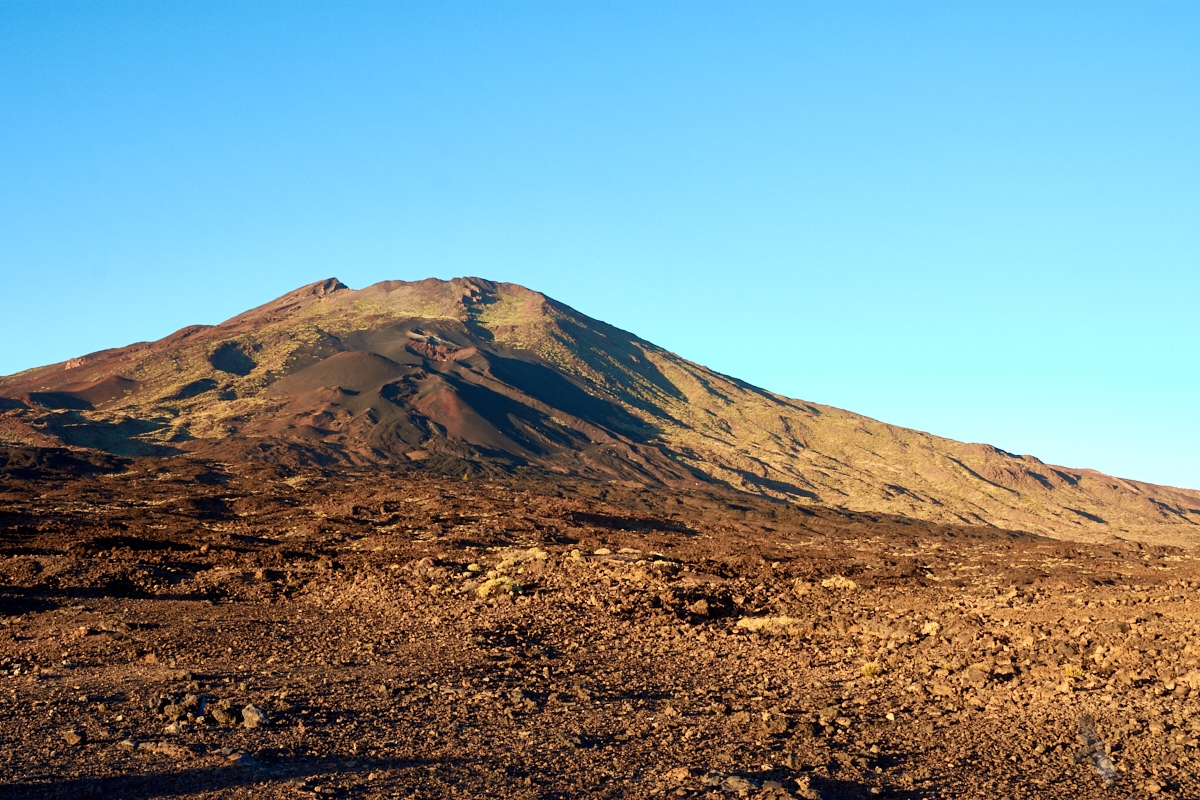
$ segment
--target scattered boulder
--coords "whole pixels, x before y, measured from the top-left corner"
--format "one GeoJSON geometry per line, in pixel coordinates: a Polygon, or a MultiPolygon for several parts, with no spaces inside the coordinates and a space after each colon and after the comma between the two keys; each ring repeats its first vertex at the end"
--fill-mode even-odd
{"type": "Polygon", "coordinates": [[[795,795],[804,800],[823,800],[823,796],[816,787],[812,777],[808,775],[803,775],[795,780],[796,788],[795,795]]]}
{"type": "Polygon", "coordinates": [[[216,723],[223,725],[236,725],[241,723],[242,719],[240,710],[234,707],[231,702],[227,700],[223,700],[215,705],[209,710],[209,714],[216,723]]]}
{"type": "Polygon", "coordinates": [[[790,722],[787,717],[779,714],[772,714],[765,720],[764,729],[769,735],[778,736],[786,734],[790,729],[790,722]]]}
{"type": "Polygon", "coordinates": [[[246,729],[252,729],[271,724],[266,712],[252,704],[248,704],[241,710],[242,724],[246,729]]]}
{"type": "Polygon", "coordinates": [[[976,687],[982,687],[989,679],[991,671],[985,664],[975,664],[970,666],[963,672],[962,677],[964,684],[976,687]]]}
{"type": "Polygon", "coordinates": [[[701,598],[692,603],[685,605],[685,609],[691,614],[698,616],[705,617],[709,616],[711,610],[708,602],[706,598],[701,598]]]}
{"type": "Polygon", "coordinates": [[[741,776],[732,775],[725,778],[720,782],[719,786],[722,791],[738,793],[748,793],[758,786],[748,779],[741,776]]]}
{"type": "Polygon", "coordinates": [[[841,575],[838,575],[821,581],[821,586],[826,589],[844,591],[853,591],[859,588],[857,583],[841,575]]]}
{"type": "Polygon", "coordinates": [[[1074,659],[1079,657],[1079,654],[1075,647],[1066,642],[1061,642],[1055,649],[1056,653],[1066,659],[1074,659]]]}
{"type": "Polygon", "coordinates": [[[682,784],[689,780],[691,776],[691,770],[685,766],[678,766],[666,772],[664,776],[667,781],[674,784],[682,784]]]}
{"type": "Polygon", "coordinates": [[[1130,628],[1129,624],[1123,621],[1111,620],[1100,624],[1096,629],[1099,634],[1106,636],[1118,636],[1129,632],[1130,628]]]}

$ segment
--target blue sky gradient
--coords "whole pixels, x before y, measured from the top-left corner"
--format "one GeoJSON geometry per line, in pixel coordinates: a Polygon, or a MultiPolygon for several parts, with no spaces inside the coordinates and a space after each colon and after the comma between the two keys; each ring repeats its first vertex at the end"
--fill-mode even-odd
{"type": "Polygon", "coordinates": [[[305,283],[334,275],[356,288],[381,280],[474,275],[524,284],[720,371],[791,396],[845,407],[886,421],[1131,477],[1200,489],[1200,5],[1193,3],[218,3],[13,3],[0,4],[0,259],[5,297],[0,323],[0,375],[168,333],[189,323],[215,323],[305,283]]]}

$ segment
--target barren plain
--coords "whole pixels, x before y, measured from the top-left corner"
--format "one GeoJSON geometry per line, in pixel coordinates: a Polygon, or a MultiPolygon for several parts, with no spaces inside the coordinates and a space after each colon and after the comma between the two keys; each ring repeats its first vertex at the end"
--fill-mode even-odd
{"type": "Polygon", "coordinates": [[[1199,796],[1200,676],[1196,559],[1189,551],[1128,543],[1080,544],[990,529],[805,508],[738,493],[668,491],[575,480],[483,479],[155,459],[82,469],[33,457],[3,480],[2,601],[0,795],[8,797],[725,797],[1070,798],[1199,796]],[[1096,741],[1080,742],[1080,718],[1094,717],[1096,741]],[[1112,786],[1092,761],[1102,753],[1112,761],[1112,786]]]}

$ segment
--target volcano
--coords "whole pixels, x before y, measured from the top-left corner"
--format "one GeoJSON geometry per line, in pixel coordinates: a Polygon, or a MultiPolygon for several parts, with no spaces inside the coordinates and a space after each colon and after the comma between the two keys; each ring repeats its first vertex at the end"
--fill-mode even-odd
{"type": "Polygon", "coordinates": [[[1057,466],[982,444],[967,444],[883,423],[848,411],[779,395],[711,370],[524,287],[474,278],[449,280],[387,281],[354,291],[335,279],[318,281],[215,326],[189,326],[161,340],[103,351],[0,379],[0,440],[11,447],[62,447],[127,457],[185,455],[296,466],[342,465],[465,476],[553,474],[641,487],[731,489],[797,505],[901,516],[939,523],[983,525],[1097,542],[1115,536],[1165,542],[1192,541],[1200,531],[1200,493],[1057,466]]]}

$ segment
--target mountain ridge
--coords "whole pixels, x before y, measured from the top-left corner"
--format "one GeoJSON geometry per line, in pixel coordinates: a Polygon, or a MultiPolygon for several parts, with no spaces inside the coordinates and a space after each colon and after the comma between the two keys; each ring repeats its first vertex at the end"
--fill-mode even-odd
{"type": "Polygon", "coordinates": [[[1094,541],[1112,537],[1190,543],[1200,531],[1200,493],[1052,465],[982,444],[964,443],[892,425],[844,410],[776,394],[702,366],[523,286],[472,278],[385,281],[355,291],[332,278],[315,282],[212,326],[188,326],[160,340],[106,350],[0,378],[0,442],[23,445],[84,447],[124,456],[194,454],[217,458],[421,469],[471,475],[531,469],[595,479],[672,486],[714,483],[792,503],[907,516],[942,523],[979,524],[1094,541]]]}

